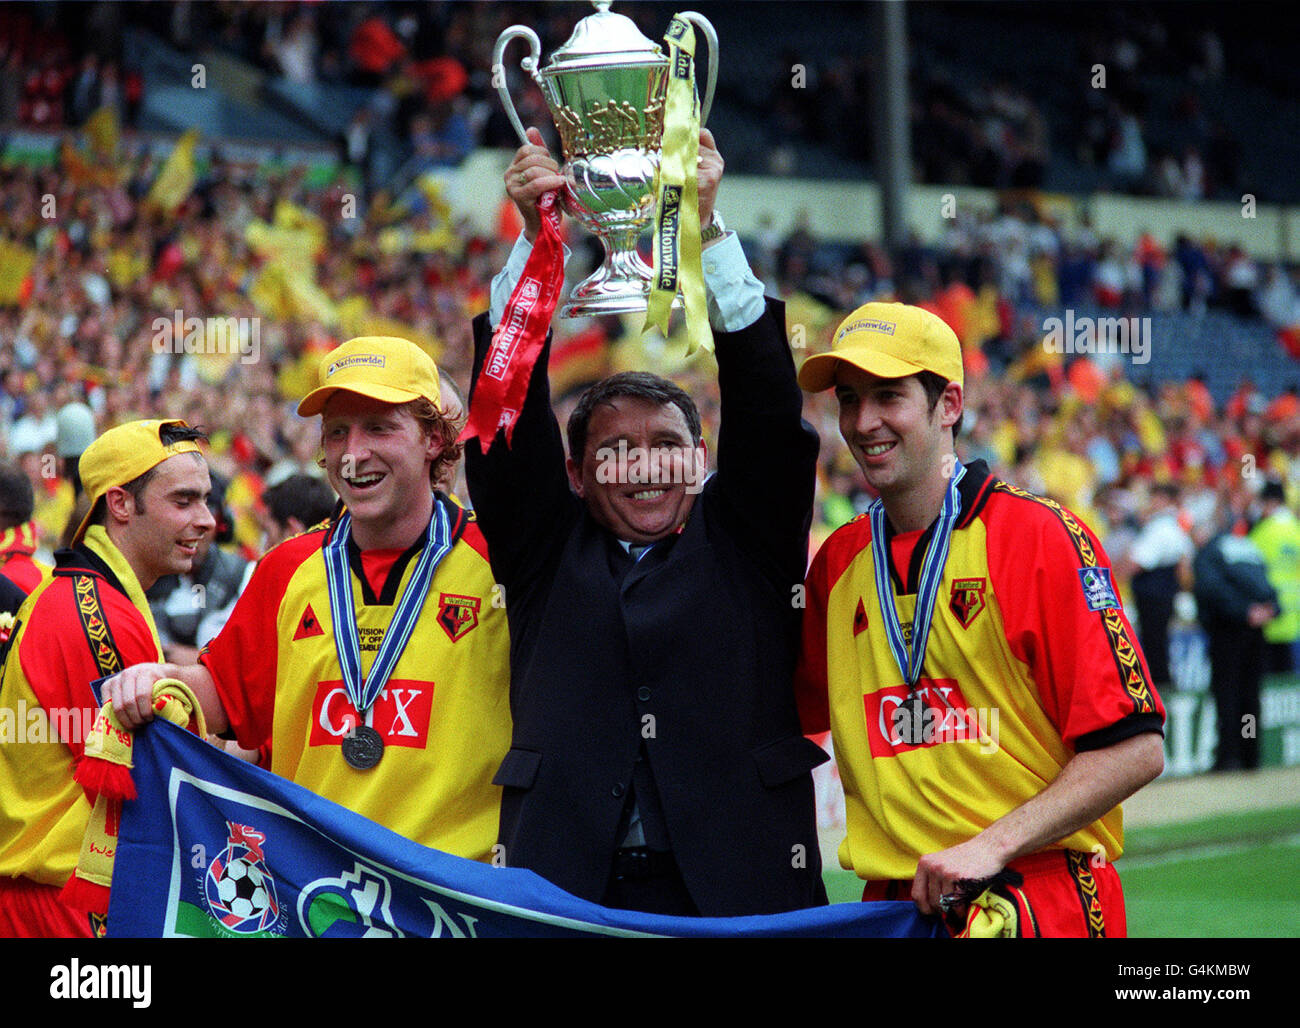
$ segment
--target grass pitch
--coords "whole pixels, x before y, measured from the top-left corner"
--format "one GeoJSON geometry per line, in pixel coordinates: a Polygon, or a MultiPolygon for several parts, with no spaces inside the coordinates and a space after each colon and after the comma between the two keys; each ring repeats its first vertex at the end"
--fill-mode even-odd
{"type": "MultiPolygon", "coordinates": [[[[1125,889],[1129,937],[1168,938],[1239,938],[1300,937],[1300,893],[1295,888],[1300,865],[1300,806],[1251,812],[1228,814],[1181,824],[1132,829],[1126,832],[1126,852],[1117,864],[1125,889]]],[[[833,866],[826,870],[825,878],[831,902],[850,902],[860,900],[862,885],[855,875],[833,866]]]]}

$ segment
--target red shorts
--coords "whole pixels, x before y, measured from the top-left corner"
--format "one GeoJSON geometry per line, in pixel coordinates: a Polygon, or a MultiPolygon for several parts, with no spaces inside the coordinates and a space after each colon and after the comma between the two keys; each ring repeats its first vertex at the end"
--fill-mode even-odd
{"type": "Polygon", "coordinates": [[[0,878],[0,938],[94,938],[96,934],[92,927],[91,917],[86,912],[75,910],[63,904],[59,898],[61,889],[55,886],[37,883],[25,878],[0,878]]]}
{"type": "MultiPolygon", "coordinates": [[[[1096,861],[1087,853],[1051,849],[1012,861],[1007,867],[1022,874],[1025,881],[1020,891],[1028,909],[1028,918],[1021,918],[1020,933],[1026,937],[1126,937],[1126,919],[1122,889],[1118,873],[1109,861],[1096,861]]],[[[906,900],[911,898],[912,881],[888,880],[867,882],[863,896],[863,901],[906,900]]]]}

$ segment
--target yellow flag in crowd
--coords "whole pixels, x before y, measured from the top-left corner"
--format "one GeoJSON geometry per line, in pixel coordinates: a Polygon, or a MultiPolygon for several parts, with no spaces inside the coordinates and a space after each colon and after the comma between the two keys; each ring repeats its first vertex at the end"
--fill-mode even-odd
{"type": "Polygon", "coordinates": [[[174,214],[192,191],[196,177],[194,150],[199,137],[198,129],[190,129],[182,135],[156,177],[147,197],[147,202],[168,214],[174,214]]]}
{"type": "Polygon", "coordinates": [[[120,137],[120,126],[116,112],[112,107],[104,106],[95,111],[85,124],[84,131],[91,145],[92,152],[99,158],[110,159],[116,155],[120,137]]]}
{"type": "Polygon", "coordinates": [[[0,304],[16,304],[20,298],[23,283],[35,263],[36,256],[33,250],[19,243],[0,239],[0,304]]]}
{"type": "Polygon", "coordinates": [[[326,246],[327,232],[321,219],[302,207],[283,201],[278,203],[271,223],[252,221],[244,232],[249,247],[266,262],[250,290],[250,296],[262,312],[276,319],[299,317],[314,319],[331,326],[338,319],[335,307],[329,296],[315,281],[317,257],[326,246]]]}

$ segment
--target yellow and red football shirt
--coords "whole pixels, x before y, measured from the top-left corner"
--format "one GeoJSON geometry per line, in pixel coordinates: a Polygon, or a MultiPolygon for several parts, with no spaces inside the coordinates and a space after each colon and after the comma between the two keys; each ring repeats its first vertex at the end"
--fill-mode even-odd
{"type": "Polygon", "coordinates": [[[30,595],[50,574],[53,569],[33,559],[37,548],[37,528],[35,522],[29,521],[0,532],[0,571],[30,595]]]}
{"type": "MultiPolygon", "coordinates": [[[[907,691],[882,625],[877,599],[870,518],[861,516],[832,534],[810,567],[797,691],[806,732],[831,730],[846,800],[847,834],[839,853],[841,864],[867,880],[912,878],[920,856],[962,843],[1044,790],[1077,751],[1102,748],[1141,732],[1162,730],[1164,711],[1129,624],[1113,593],[1108,560],[1092,533],[1061,506],[1002,483],[974,463],[961,482],[962,515],[953,533],[917,690],[924,712],[902,707],[907,691]]],[[[896,609],[909,639],[921,564],[933,528],[889,540],[896,609]]],[[[1119,807],[1059,843],[1059,847],[1117,857],[1122,851],[1122,815],[1119,807]]]]}
{"type": "MultiPolygon", "coordinates": [[[[454,544],[439,564],[410,640],[365,720],[380,733],[386,747],[377,767],[357,771],[344,761],[340,743],[359,716],[348,699],[336,650],[322,547],[330,529],[312,530],[278,545],[261,560],[222,631],[200,657],[211,673],[239,744],[251,749],[271,744],[271,770],[422,844],[471,859],[488,860],[498,832],[500,788],[490,784],[510,742],[508,633],[505,609],[495,589],[482,534],[464,510],[453,508],[454,544]]],[[[348,553],[363,673],[367,675],[424,542],[423,538],[403,554],[363,564],[361,552],[350,541],[348,553]]]]}
{"type": "Polygon", "coordinates": [[[75,868],[91,808],[83,788],[73,780],[73,770],[99,707],[90,683],[106,674],[91,646],[107,646],[113,655],[106,659],[119,669],[137,663],[158,661],[161,656],[145,598],[129,566],[114,547],[111,552],[102,529],[88,534],[82,545],[102,559],[97,567],[78,550],[29,596],[18,613],[13,637],[0,680],[0,879],[19,877],[61,888],[75,868]],[[89,630],[78,612],[81,602],[93,611],[89,630]],[[103,637],[92,641],[87,631],[98,628],[103,637]],[[116,583],[104,575],[104,567],[116,575],[116,583]],[[139,607],[123,589],[137,594],[139,607]]]}

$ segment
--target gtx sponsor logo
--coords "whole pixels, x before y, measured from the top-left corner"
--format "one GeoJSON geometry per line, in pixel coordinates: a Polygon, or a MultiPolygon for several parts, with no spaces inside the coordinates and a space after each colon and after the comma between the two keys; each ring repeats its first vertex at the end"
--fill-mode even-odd
{"type": "Polygon", "coordinates": [[[343,682],[339,680],[320,682],[314,698],[309,746],[340,746],[343,737],[363,723],[378,731],[386,746],[426,747],[434,684],[420,681],[391,679],[362,719],[349,699],[343,682]]]}
{"type": "Polygon", "coordinates": [[[954,679],[933,680],[922,678],[910,696],[907,687],[902,684],[864,695],[864,704],[869,745],[873,757],[890,757],[914,750],[951,742],[973,742],[979,745],[979,753],[987,755],[997,750],[999,717],[998,708],[974,708],[968,706],[954,679]]]}

